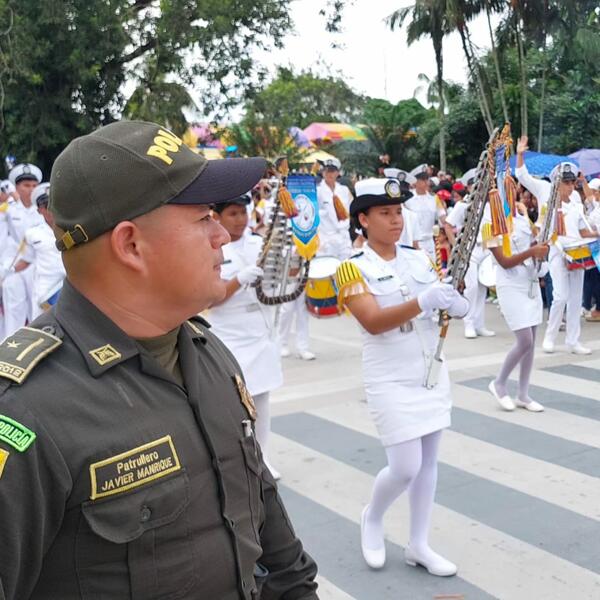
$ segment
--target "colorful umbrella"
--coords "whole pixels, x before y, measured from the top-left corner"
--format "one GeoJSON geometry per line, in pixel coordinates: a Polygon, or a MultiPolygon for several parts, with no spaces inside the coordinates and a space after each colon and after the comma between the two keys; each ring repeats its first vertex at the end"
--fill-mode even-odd
{"type": "Polygon", "coordinates": [[[365,141],[367,138],[363,131],[358,127],[340,123],[318,123],[314,122],[305,129],[304,133],[309,140],[313,142],[335,142],[347,140],[361,141],[365,141]]]}
{"type": "Polygon", "coordinates": [[[289,128],[288,132],[290,136],[298,147],[309,148],[313,145],[305,134],[303,130],[298,127],[293,127],[289,128]]]}
{"type": "Polygon", "coordinates": [[[334,156],[322,150],[319,150],[306,155],[301,161],[302,164],[311,164],[320,161],[322,162],[336,158],[334,156]]]}
{"type": "Polygon", "coordinates": [[[600,149],[588,149],[584,148],[569,155],[569,157],[575,160],[578,164],[584,175],[591,176],[600,173],[600,149]]]}

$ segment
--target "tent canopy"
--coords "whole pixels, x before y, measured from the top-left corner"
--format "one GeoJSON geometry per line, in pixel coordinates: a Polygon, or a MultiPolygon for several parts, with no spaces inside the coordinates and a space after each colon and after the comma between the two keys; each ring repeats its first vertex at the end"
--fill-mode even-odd
{"type": "Polygon", "coordinates": [[[314,163],[317,161],[324,161],[336,158],[333,155],[321,150],[317,150],[303,157],[301,161],[303,164],[314,163]]]}
{"type": "MultiPolygon", "coordinates": [[[[526,151],[524,154],[524,160],[530,174],[539,177],[545,177],[549,176],[553,168],[558,164],[565,161],[578,163],[568,156],[555,155],[551,154],[546,154],[530,151],[526,151]]],[[[516,155],[513,155],[510,159],[510,166],[512,171],[514,172],[516,165],[516,155]]]]}
{"type": "Polygon", "coordinates": [[[340,123],[318,123],[316,121],[303,130],[305,135],[311,142],[334,142],[348,140],[361,141],[365,141],[367,138],[363,131],[358,127],[340,123]]]}

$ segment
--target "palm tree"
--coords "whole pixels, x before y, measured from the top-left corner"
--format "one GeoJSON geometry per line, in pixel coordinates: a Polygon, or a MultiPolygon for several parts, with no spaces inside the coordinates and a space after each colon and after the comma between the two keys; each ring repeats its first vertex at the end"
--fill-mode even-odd
{"type": "Polygon", "coordinates": [[[404,22],[410,17],[407,27],[407,40],[408,46],[425,36],[430,37],[433,44],[436,62],[436,78],[439,101],[438,112],[440,129],[439,136],[440,169],[446,170],[446,136],[443,70],[443,54],[442,50],[443,38],[449,31],[447,0],[416,0],[415,4],[397,10],[386,18],[386,22],[392,31],[403,26],[404,22]]]}

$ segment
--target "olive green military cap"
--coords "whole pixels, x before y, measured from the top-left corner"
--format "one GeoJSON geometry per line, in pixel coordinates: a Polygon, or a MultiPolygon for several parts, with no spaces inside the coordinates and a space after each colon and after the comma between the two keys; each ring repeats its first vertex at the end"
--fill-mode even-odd
{"type": "Polygon", "coordinates": [[[133,219],[166,204],[216,204],[229,201],[248,191],[261,179],[267,164],[262,158],[232,159],[209,161],[186,146],[179,137],[160,125],[146,122],[122,120],[101,128],[90,134],[74,139],[57,158],[52,168],[49,206],[57,226],[65,232],[56,242],[58,249],[63,251],[91,240],[112,229],[120,222],[133,219]]]}

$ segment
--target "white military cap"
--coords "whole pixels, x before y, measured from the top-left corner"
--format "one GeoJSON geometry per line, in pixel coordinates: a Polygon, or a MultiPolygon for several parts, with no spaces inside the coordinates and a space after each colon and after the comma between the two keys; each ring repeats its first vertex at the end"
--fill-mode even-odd
{"type": "Polygon", "coordinates": [[[477,172],[477,168],[475,167],[474,167],[465,172],[460,179],[460,180],[463,184],[463,185],[467,186],[469,181],[470,180],[475,178],[477,172]]]}
{"type": "Polygon", "coordinates": [[[434,186],[435,184],[435,186],[439,185],[440,181],[438,177],[436,176],[432,176],[430,179],[434,186]]]}
{"type": "Polygon", "coordinates": [[[576,180],[579,169],[574,163],[567,161],[560,163],[553,168],[550,174],[550,179],[553,180],[560,173],[563,181],[571,181],[576,180]]]}
{"type": "Polygon", "coordinates": [[[15,187],[11,181],[7,179],[5,180],[0,181],[0,191],[7,194],[9,193],[13,193],[16,191],[15,187]]]}
{"type": "Polygon", "coordinates": [[[600,178],[593,178],[588,184],[590,188],[596,191],[600,190],[600,178]]]}
{"type": "Polygon", "coordinates": [[[355,192],[356,196],[350,205],[350,213],[352,217],[359,212],[373,206],[393,205],[400,204],[411,198],[413,194],[410,191],[403,189],[401,184],[396,178],[366,178],[355,183],[355,192]]]}
{"type": "Polygon", "coordinates": [[[424,164],[419,165],[410,171],[410,174],[415,177],[419,175],[426,174],[427,176],[428,172],[428,167],[427,163],[422,163],[424,164]]]}
{"type": "Polygon", "coordinates": [[[327,168],[334,168],[338,170],[342,169],[341,168],[341,163],[337,158],[333,157],[332,158],[326,159],[322,161],[321,161],[324,167],[327,168]]]}
{"type": "Polygon", "coordinates": [[[15,166],[9,173],[9,180],[15,185],[23,180],[34,180],[41,184],[42,178],[42,171],[36,166],[29,163],[23,163],[15,166]]]}
{"type": "Polygon", "coordinates": [[[400,182],[404,181],[409,184],[413,185],[416,181],[415,177],[409,173],[401,169],[393,168],[387,168],[383,170],[383,172],[385,177],[398,179],[400,182]]]}
{"type": "Polygon", "coordinates": [[[46,203],[48,200],[48,196],[49,192],[50,184],[49,182],[44,182],[39,185],[33,190],[31,198],[33,204],[38,206],[38,201],[43,199],[44,195],[46,198],[46,203]]]}

